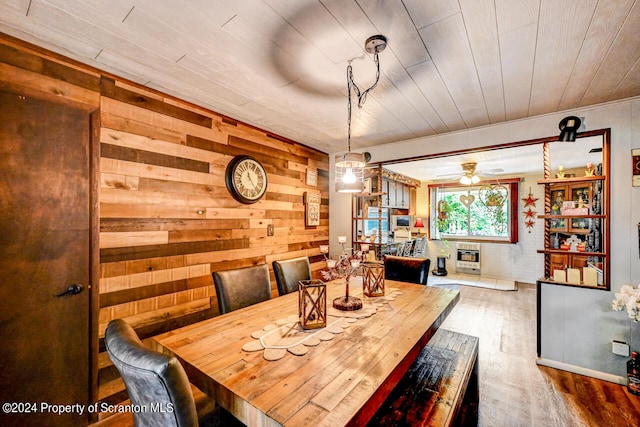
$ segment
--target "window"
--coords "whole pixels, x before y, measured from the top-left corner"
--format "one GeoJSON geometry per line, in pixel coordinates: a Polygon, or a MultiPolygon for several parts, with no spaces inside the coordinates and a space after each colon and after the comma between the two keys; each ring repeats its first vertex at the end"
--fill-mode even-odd
{"type": "Polygon", "coordinates": [[[462,186],[458,183],[442,184],[429,185],[431,205],[431,235],[438,239],[460,238],[512,242],[517,242],[517,233],[518,185],[515,179],[510,182],[485,182],[481,185],[469,186],[462,186]]]}

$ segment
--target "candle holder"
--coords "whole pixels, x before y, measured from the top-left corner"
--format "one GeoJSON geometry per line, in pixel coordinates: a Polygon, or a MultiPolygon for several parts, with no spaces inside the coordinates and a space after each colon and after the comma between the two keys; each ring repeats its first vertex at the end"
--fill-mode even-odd
{"type": "Polygon", "coordinates": [[[316,329],[326,327],[326,284],[320,280],[314,279],[310,280],[302,280],[298,282],[299,312],[299,321],[303,329],[316,329]]]}
{"type": "Polygon", "coordinates": [[[385,281],[384,283],[385,273],[384,264],[372,263],[364,263],[363,268],[364,272],[363,277],[363,294],[369,297],[379,297],[385,295],[385,281]]]}
{"type": "Polygon", "coordinates": [[[328,258],[327,254],[328,250],[321,248],[321,252],[324,256],[327,263],[328,270],[321,270],[322,277],[326,280],[345,279],[345,295],[334,299],[332,305],[336,309],[344,311],[354,311],[362,308],[362,299],[349,295],[349,281],[351,276],[357,273],[363,258],[363,251],[356,251],[352,248],[345,248],[346,236],[339,236],[337,241],[342,245],[343,251],[338,260],[328,258]],[[352,255],[348,255],[348,251],[353,251],[352,255]]]}

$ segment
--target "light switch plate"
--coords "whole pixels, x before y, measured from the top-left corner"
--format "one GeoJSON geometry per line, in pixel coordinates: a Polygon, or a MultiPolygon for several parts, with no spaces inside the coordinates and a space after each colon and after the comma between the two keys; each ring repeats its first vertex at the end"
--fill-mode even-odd
{"type": "Polygon", "coordinates": [[[613,340],[612,345],[612,352],[617,355],[623,356],[627,356],[628,357],[630,353],[630,349],[629,345],[623,342],[619,341],[613,340]]]}

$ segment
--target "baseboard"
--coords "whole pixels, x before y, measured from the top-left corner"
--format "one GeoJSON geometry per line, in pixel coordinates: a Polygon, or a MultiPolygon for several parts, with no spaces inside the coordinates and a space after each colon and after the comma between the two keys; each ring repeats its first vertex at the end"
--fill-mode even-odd
{"type": "Polygon", "coordinates": [[[590,369],[543,358],[537,358],[536,364],[553,368],[598,379],[605,381],[622,385],[626,385],[626,379],[627,378],[590,369]]]}

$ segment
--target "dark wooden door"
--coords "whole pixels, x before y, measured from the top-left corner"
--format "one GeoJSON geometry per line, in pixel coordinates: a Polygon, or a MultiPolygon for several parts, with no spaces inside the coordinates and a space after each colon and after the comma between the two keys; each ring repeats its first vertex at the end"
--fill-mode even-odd
{"type": "Polygon", "coordinates": [[[87,425],[87,409],[90,399],[90,293],[88,288],[90,263],[90,117],[89,113],[53,103],[7,93],[0,93],[0,403],[4,404],[0,417],[0,425],[38,426],[51,425],[87,425]],[[71,414],[57,415],[47,405],[76,405],[71,414]],[[82,292],[55,297],[74,284],[82,285],[82,292]],[[81,407],[85,410],[81,416],[77,413],[81,407]]]}

